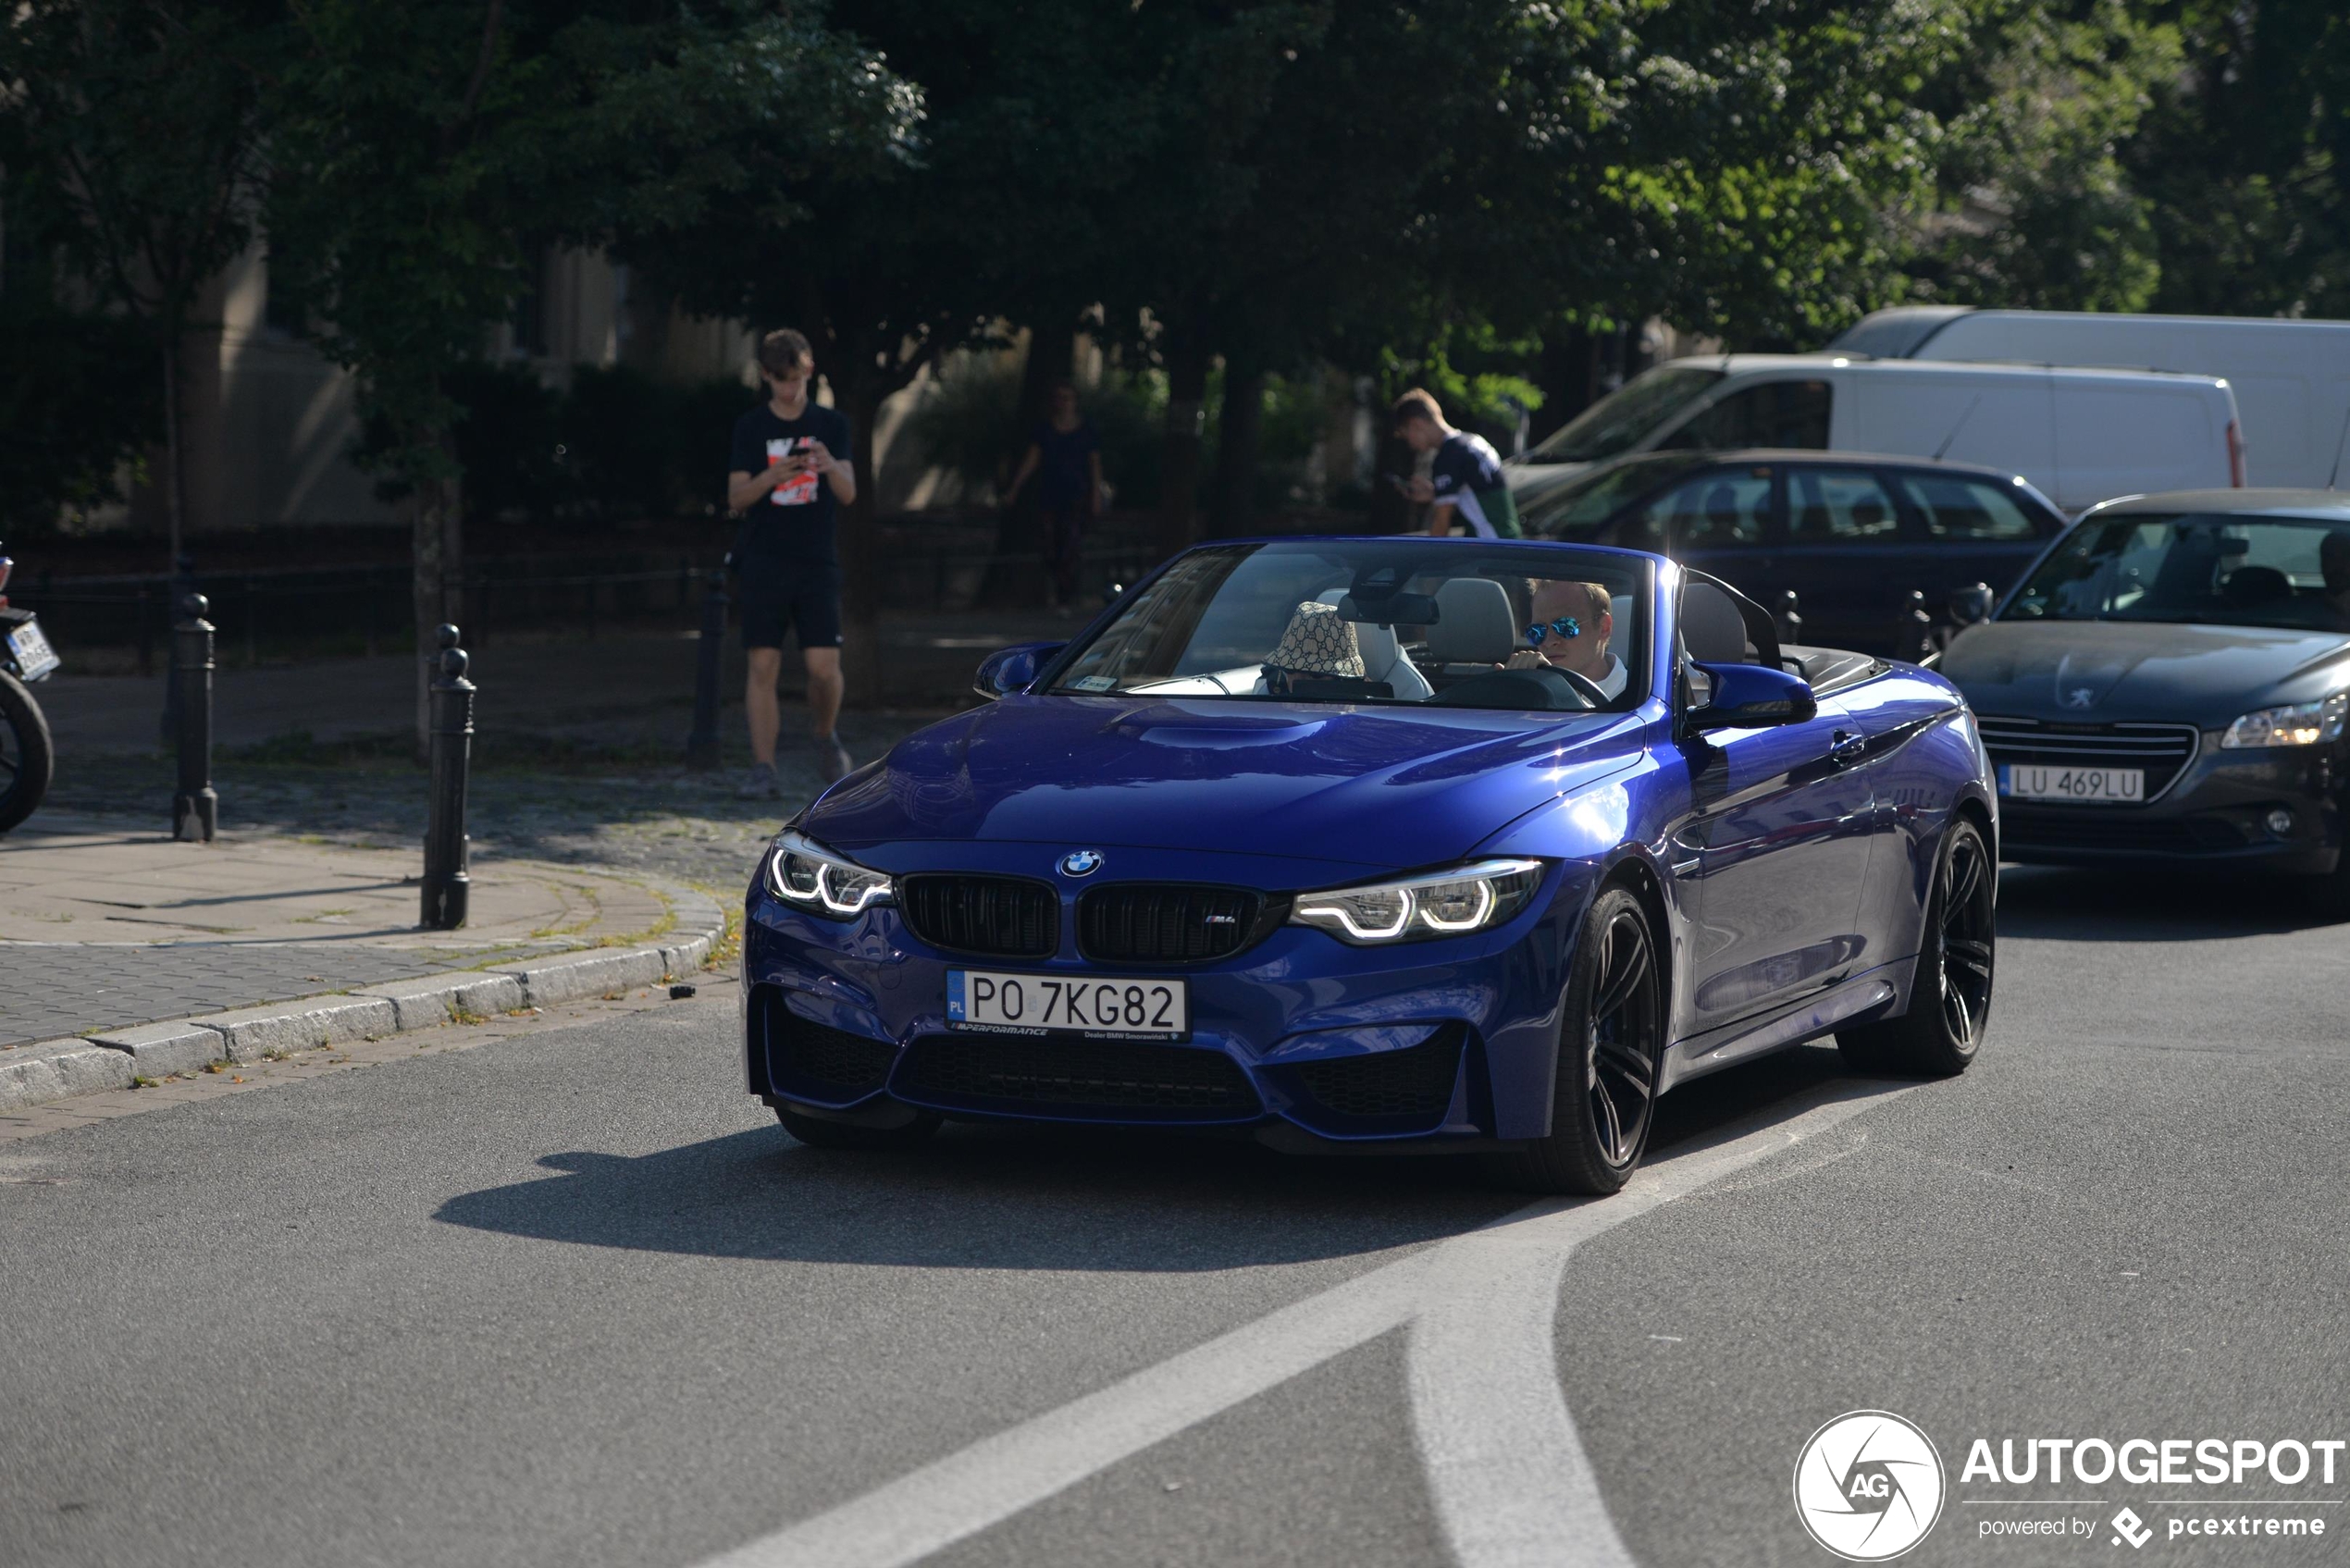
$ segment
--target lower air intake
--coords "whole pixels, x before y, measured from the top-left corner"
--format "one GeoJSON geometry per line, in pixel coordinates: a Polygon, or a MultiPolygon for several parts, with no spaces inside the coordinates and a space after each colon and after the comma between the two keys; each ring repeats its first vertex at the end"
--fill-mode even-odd
{"type": "Polygon", "coordinates": [[[1299,1065],[1287,1069],[1316,1108],[1333,1117],[1367,1120],[1431,1122],[1441,1117],[1452,1102],[1465,1032],[1456,1025],[1441,1029],[1428,1042],[1405,1049],[1340,1057],[1299,1065]]]}
{"type": "Polygon", "coordinates": [[[895,1091],[906,1098],[1016,1114],[1081,1116],[1095,1113],[1150,1119],[1231,1120],[1257,1115],[1260,1104],[1245,1074],[1228,1056],[1213,1049],[1122,1042],[1058,1041],[978,1035],[932,1035],[915,1040],[895,1091]]]}
{"type": "Polygon", "coordinates": [[[802,1019],[784,1005],[780,994],[762,986],[770,1080],[776,1092],[786,1094],[798,1093],[817,1101],[836,1102],[856,1098],[882,1088],[898,1054],[892,1043],[802,1019]]]}

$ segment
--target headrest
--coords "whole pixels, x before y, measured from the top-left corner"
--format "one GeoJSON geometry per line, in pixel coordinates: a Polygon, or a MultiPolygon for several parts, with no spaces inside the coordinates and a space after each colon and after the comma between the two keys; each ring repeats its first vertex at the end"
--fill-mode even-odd
{"type": "Polygon", "coordinates": [[[1680,599],[1680,636],[1690,659],[1706,663],[1736,663],[1750,661],[1753,654],[1741,614],[1728,595],[1711,583],[1690,579],[1682,588],[1680,599]]]}
{"type": "Polygon", "coordinates": [[[1428,658],[1437,663],[1503,663],[1521,646],[1522,636],[1506,590],[1497,582],[1488,578],[1467,577],[1445,580],[1435,594],[1440,617],[1429,630],[1428,658]]]}
{"type": "Polygon", "coordinates": [[[1330,605],[1354,626],[1367,678],[1376,681],[1387,679],[1401,655],[1399,641],[1390,626],[1354,619],[1349,612],[1354,608],[1346,590],[1334,588],[1317,596],[1317,602],[1330,605]]]}
{"type": "Polygon", "coordinates": [[[1354,624],[1341,618],[1333,605],[1315,600],[1298,603],[1277,646],[1266,662],[1290,672],[1361,678],[1365,675],[1364,660],[1354,624]]]}
{"type": "Polygon", "coordinates": [[[2273,567],[2250,565],[2237,568],[2226,579],[2221,592],[2224,601],[2232,607],[2249,607],[2274,603],[2291,599],[2294,596],[2291,582],[2283,572],[2273,567]]]}

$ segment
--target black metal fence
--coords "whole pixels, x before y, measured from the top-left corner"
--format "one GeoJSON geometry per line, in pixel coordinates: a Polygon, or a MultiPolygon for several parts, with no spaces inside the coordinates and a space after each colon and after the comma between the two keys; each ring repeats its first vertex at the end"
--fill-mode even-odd
{"type": "MultiPolygon", "coordinates": [[[[546,557],[474,557],[461,574],[462,621],[469,646],[486,647],[501,635],[565,633],[594,638],[610,631],[697,626],[709,574],[721,568],[724,551],[704,549],[597,553],[553,561],[546,557]]],[[[412,577],[406,563],[206,570],[198,554],[192,586],[208,597],[222,663],[248,664],[290,652],[369,654],[414,647],[412,577]]],[[[10,584],[14,601],[41,614],[53,641],[65,648],[133,649],[142,672],[159,669],[168,657],[168,628],[175,585],[167,574],[68,576],[36,569],[10,584]]],[[[943,548],[961,541],[941,539],[930,549],[886,548],[879,553],[884,609],[909,612],[969,611],[991,586],[1002,603],[1041,603],[1046,573],[1040,557],[997,555],[983,549],[943,548]]],[[[1148,569],[1158,554],[1148,545],[1112,538],[1087,548],[1080,591],[1095,597],[1148,569]]]]}

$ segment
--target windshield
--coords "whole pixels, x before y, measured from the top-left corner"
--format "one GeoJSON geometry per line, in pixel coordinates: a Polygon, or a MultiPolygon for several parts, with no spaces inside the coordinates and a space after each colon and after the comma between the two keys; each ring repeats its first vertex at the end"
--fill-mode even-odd
{"type": "Polygon", "coordinates": [[[1725,371],[1668,364],[1650,370],[1595,403],[1574,420],[1530,449],[1519,461],[1532,464],[1596,461],[1627,451],[1664,420],[1723,378],[1725,371]]]}
{"type": "Polygon", "coordinates": [[[2084,521],[2032,574],[2001,619],[2119,620],[2350,631],[2350,522],[2233,514],[2135,514],[2084,521]]]}
{"type": "Polygon", "coordinates": [[[1542,490],[1533,500],[1521,502],[1521,520],[1528,533],[1553,538],[1597,528],[1629,502],[1712,460],[1708,454],[1693,452],[1666,458],[1642,459],[1609,465],[1577,475],[1553,489],[1542,490]]]}
{"type": "Polygon", "coordinates": [[[1397,539],[1239,544],[1194,550],[1145,586],[1065,663],[1051,689],[1055,692],[1382,705],[1402,704],[1563,711],[1628,709],[1642,697],[1646,565],[1619,554],[1552,546],[1397,539]]]}

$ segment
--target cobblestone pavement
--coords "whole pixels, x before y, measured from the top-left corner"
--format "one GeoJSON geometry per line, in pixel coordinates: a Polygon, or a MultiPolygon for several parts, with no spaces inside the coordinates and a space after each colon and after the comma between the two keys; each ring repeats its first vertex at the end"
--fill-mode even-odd
{"type": "MultiPolygon", "coordinates": [[[[740,769],[698,775],[674,765],[588,759],[557,767],[484,765],[472,773],[468,824],[476,866],[513,858],[639,872],[699,886],[730,904],[739,895],[759,851],[781,823],[823,788],[810,750],[789,731],[777,757],[782,799],[736,799],[740,769]]],[[[364,847],[420,847],[427,809],[427,774],[405,759],[292,750],[227,758],[214,769],[224,832],[287,834],[364,847]]],[[[166,826],[174,774],[164,757],[62,757],[47,810],[166,826]]],[[[844,714],[840,733],[857,760],[867,760],[940,713],[844,714]]]]}
{"type": "Polygon", "coordinates": [[[443,966],[440,955],[332,942],[250,945],[215,942],[158,945],[0,944],[0,1047],[153,1021],[215,1012],[335,990],[347,990],[430,972],[443,966]]]}

